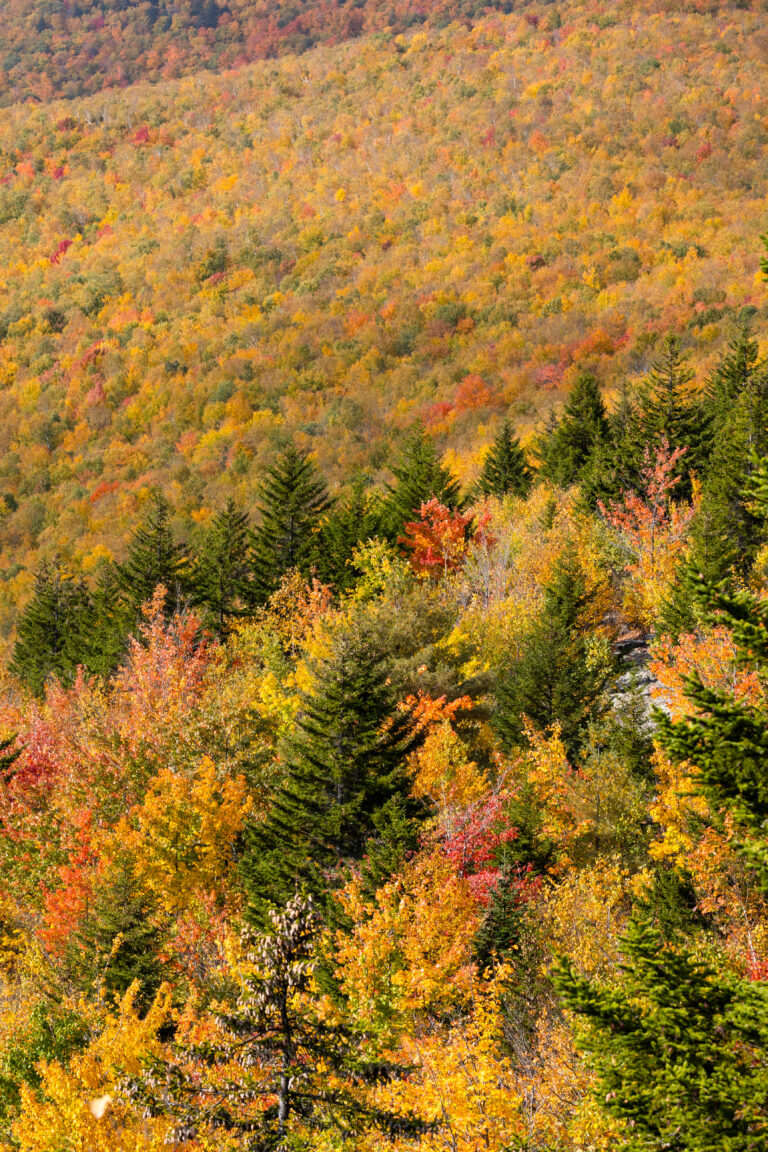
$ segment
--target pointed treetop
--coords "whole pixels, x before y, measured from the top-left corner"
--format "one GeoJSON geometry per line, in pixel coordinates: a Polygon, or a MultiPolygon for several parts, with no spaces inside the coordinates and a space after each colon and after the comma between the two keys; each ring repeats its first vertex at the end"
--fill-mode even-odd
{"type": "Polygon", "coordinates": [[[441,461],[434,443],[421,425],[417,424],[406,437],[399,460],[392,468],[396,482],[388,486],[385,510],[386,531],[395,539],[402,534],[405,524],[418,518],[422,504],[434,498],[447,507],[461,510],[463,506],[459,483],[441,461]]]}
{"type": "Polygon", "coordinates": [[[593,375],[584,372],[579,375],[558,419],[553,417],[538,446],[542,475],[563,487],[576,483],[597,446],[609,436],[609,425],[605,407],[597,380],[593,375]]]}
{"type": "Polygon", "coordinates": [[[513,434],[509,420],[506,419],[485,457],[482,470],[477,483],[477,489],[480,495],[502,498],[508,495],[526,496],[530,490],[533,482],[533,474],[518,440],[513,434]]]}
{"type": "Polygon", "coordinates": [[[179,609],[188,590],[189,578],[189,560],[184,546],[176,540],[171,525],[171,505],[161,493],[157,492],[152,495],[142,521],[133,532],[125,562],[117,566],[117,581],[123,598],[134,612],[151,599],[157,587],[162,584],[167,590],[165,609],[167,616],[179,609]]]}
{"type": "Polygon", "coordinates": [[[260,526],[255,534],[254,567],[259,599],[263,603],[278,586],[283,575],[294,567],[307,578],[319,557],[319,528],[322,516],[332,507],[325,482],[307,455],[289,443],[266,473],[261,485],[259,497],[260,526]]]}

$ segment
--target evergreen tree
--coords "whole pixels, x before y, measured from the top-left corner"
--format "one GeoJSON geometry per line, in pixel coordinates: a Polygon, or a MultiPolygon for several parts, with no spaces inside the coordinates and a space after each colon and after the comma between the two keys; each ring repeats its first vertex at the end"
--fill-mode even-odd
{"type": "Polygon", "coordinates": [[[480,971],[484,973],[491,970],[498,961],[510,960],[514,952],[519,951],[519,942],[526,916],[526,903],[522,898],[515,868],[509,868],[492,888],[486,910],[473,941],[473,952],[480,971]]]}
{"type": "Polygon", "coordinates": [[[503,673],[499,680],[494,725],[505,747],[509,749],[524,744],[524,717],[542,731],[557,723],[569,757],[577,756],[588,724],[600,714],[605,705],[606,690],[616,673],[615,661],[607,654],[601,656],[592,642],[594,634],[590,626],[591,598],[573,551],[570,547],[559,560],[545,592],[542,611],[524,641],[520,659],[503,673]]]}
{"type": "Polygon", "coordinates": [[[421,808],[409,799],[410,777],[406,758],[417,742],[411,723],[398,708],[388,680],[384,658],[364,629],[339,636],[331,654],[320,662],[315,671],[316,686],[304,699],[295,726],[296,732],[285,750],[286,777],[265,820],[249,828],[245,855],[241,867],[250,902],[250,918],[262,924],[268,906],[281,906],[302,886],[318,895],[333,882],[333,875],[344,863],[360,860],[369,849],[389,838],[391,827],[419,818],[421,808]]]}
{"type": "Polygon", "coordinates": [[[78,643],[82,656],[82,664],[89,673],[106,678],[112,675],[120,664],[126,652],[128,635],[135,622],[135,616],[123,599],[117,570],[114,564],[106,563],[100,566],[94,587],[91,593],[88,611],[81,617],[82,625],[78,643]]]}
{"type": "Polygon", "coordinates": [[[421,505],[434,497],[447,507],[461,509],[463,505],[459,484],[439,459],[434,443],[426,434],[422,426],[417,425],[406,438],[399,461],[391,468],[396,482],[388,487],[384,510],[384,528],[391,540],[397,540],[402,533],[406,523],[419,519],[421,505]]]}
{"type": "Polygon", "coordinates": [[[579,976],[571,963],[561,963],[556,984],[567,1006],[586,1021],[580,1039],[597,1076],[596,1097],[608,1113],[627,1123],[617,1143],[622,1152],[752,1152],[768,1143],[768,989],[761,983],[747,983],[713,969],[680,944],[669,946],[660,931],[645,923],[631,922],[622,942],[624,961],[620,986],[599,985],[579,976]]]}
{"type": "Polygon", "coordinates": [[[408,1070],[385,1058],[371,1059],[371,1040],[347,1023],[318,1010],[316,1001],[317,945],[322,923],[310,899],[295,896],[283,910],[269,912],[269,931],[259,936],[244,934],[246,949],[244,976],[232,994],[218,998],[216,1038],[200,1045],[174,1045],[171,1061],[155,1061],[142,1078],[125,1081],[121,1090],[146,1116],[171,1116],[175,1121],[171,1139],[182,1144],[202,1138],[206,1146],[218,1146],[223,1132],[233,1137],[238,1146],[260,1152],[285,1152],[316,1147],[312,1133],[320,1133],[318,1146],[339,1147],[375,1129],[386,1139],[414,1139],[429,1127],[411,1115],[376,1106],[363,1089],[398,1079],[408,1070]]]}
{"type": "MultiPolygon", "coordinates": [[[[768,840],[765,830],[768,825],[768,708],[760,704],[749,704],[735,699],[726,692],[708,689],[694,676],[688,681],[687,694],[696,711],[691,718],[674,723],[661,713],[657,717],[658,739],[674,762],[692,762],[697,770],[697,782],[714,815],[729,812],[736,822],[736,841],[768,886],[768,840]]],[[[704,622],[723,626],[731,634],[739,663],[754,668],[761,679],[768,675],[768,604],[749,588],[731,592],[707,585],[702,579],[691,575],[704,622]]],[[[766,483],[763,507],[768,513],[768,476],[764,465],[762,475],[766,483]]]]}
{"type": "MultiPolygon", "coordinates": [[[[562,964],[558,984],[568,1006],[588,1022],[582,1044],[590,1051],[598,1078],[597,1092],[608,1112],[629,1122],[620,1146],[630,1152],[653,1149],[681,1152],[749,1152],[768,1143],[768,991],[762,982],[746,982],[707,966],[680,942],[665,945],[665,935],[648,923],[632,923],[624,939],[624,978],[620,988],[600,986],[578,976],[570,964],[562,964]]],[[[720,824],[726,815],[732,818],[733,843],[752,867],[763,890],[768,890],[768,715],[765,705],[738,700],[726,690],[709,690],[695,674],[686,682],[693,715],[676,721],[657,713],[657,739],[674,762],[694,765],[696,786],[708,803],[711,820],[720,824]]],[[[725,627],[732,636],[738,662],[764,680],[768,669],[768,603],[748,589],[730,592],[690,575],[703,621],[725,627]]],[[[756,494],[764,516],[768,511],[768,465],[764,461],[757,474],[756,494]]]]}
{"type": "Polygon", "coordinates": [[[681,494],[689,498],[691,491],[689,475],[692,471],[700,477],[707,465],[711,444],[710,436],[711,430],[707,408],[702,398],[693,395],[690,387],[693,377],[677,338],[668,337],[661,357],[653,367],[640,393],[639,418],[640,447],[652,455],[665,441],[671,450],[684,449],[683,467],[687,475],[681,494]]]}
{"type": "Polygon", "coordinates": [[[0,1054],[0,1138],[4,1137],[8,1142],[7,1147],[13,1147],[12,1125],[20,1109],[23,1085],[38,1089],[42,1081],[41,1066],[43,1062],[58,1062],[65,1066],[72,1055],[86,1046],[91,1036],[86,1015],[69,1007],[55,1003],[37,1002],[24,1020],[21,1034],[6,1036],[0,1054]]]}
{"type": "Polygon", "coordinates": [[[360,545],[376,537],[381,530],[382,510],[380,504],[364,487],[362,483],[356,482],[345,499],[337,501],[323,522],[320,534],[318,562],[318,574],[323,581],[340,592],[353,587],[359,575],[352,563],[352,557],[360,545]]]}
{"type": "Polygon", "coordinates": [[[745,579],[764,540],[762,519],[754,514],[750,491],[750,481],[755,455],[768,451],[768,372],[759,359],[757,345],[747,328],[742,328],[731,342],[710,383],[709,417],[714,441],[703,484],[701,501],[692,528],[692,562],[710,583],[729,578],[745,579]]]}
{"type": "Polygon", "coordinates": [[[190,589],[189,576],[189,563],[185,548],[175,539],[171,525],[171,508],[167,500],[157,492],[152,498],[143,520],[134,531],[129,545],[127,558],[116,570],[117,586],[135,621],[142,605],[152,598],[158,586],[162,584],[166,589],[165,611],[169,615],[181,608],[190,589]]]}
{"type": "Polygon", "coordinates": [[[599,444],[608,438],[610,429],[605,407],[597,381],[590,373],[580,373],[566,401],[561,416],[553,419],[544,435],[539,441],[538,450],[541,461],[541,475],[564,488],[577,482],[599,444]]]}
{"type": "Polygon", "coordinates": [[[196,602],[204,608],[206,622],[220,639],[227,635],[231,620],[250,614],[256,594],[252,570],[248,516],[237,508],[234,500],[229,499],[224,507],[214,517],[203,539],[193,577],[196,602]]]}
{"type": "Polygon", "coordinates": [[[527,496],[533,484],[533,475],[518,439],[513,436],[509,422],[505,420],[494,442],[486,455],[481,473],[477,483],[477,491],[482,496],[495,496],[501,498],[508,495],[527,496]]]}
{"type": "Polygon", "coordinates": [[[729,342],[728,347],[714,371],[708,385],[705,397],[708,417],[715,432],[728,423],[733,406],[743,395],[763,367],[760,363],[758,346],[748,323],[740,326],[736,333],[729,342]]]}
{"type": "Polygon", "coordinates": [[[258,600],[263,604],[277,588],[284,574],[295,567],[307,578],[319,557],[319,528],[322,517],[331,507],[324,481],[308,458],[290,444],[267,471],[261,486],[259,509],[262,522],[255,534],[253,561],[258,600]]]}
{"type": "Polygon", "coordinates": [[[81,644],[84,618],[89,614],[89,595],[83,581],[72,576],[58,560],[42,563],[36,575],[32,597],[22,613],[17,628],[17,637],[10,666],[12,672],[37,696],[43,696],[46,681],[53,675],[65,683],[71,681],[83,656],[81,644]]]}
{"type": "Polygon", "coordinates": [[[6,777],[12,774],[14,765],[20,754],[21,750],[18,746],[14,747],[17,737],[15,734],[0,742],[0,776],[6,777]]]}
{"type": "Polygon", "coordinates": [[[167,974],[165,962],[162,957],[166,934],[157,922],[157,909],[153,897],[137,882],[130,863],[124,858],[117,862],[114,873],[98,890],[92,906],[69,944],[68,955],[69,966],[76,979],[87,988],[123,995],[134,981],[139,982],[139,1003],[148,1005],[167,974]]]}
{"type": "Polygon", "coordinates": [[[641,428],[638,401],[625,386],[621,391],[616,408],[609,414],[607,433],[598,440],[580,475],[581,503],[591,511],[595,509],[599,501],[608,504],[621,498],[623,492],[635,490],[640,481],[645,449],[644,433],[641,428]]]}

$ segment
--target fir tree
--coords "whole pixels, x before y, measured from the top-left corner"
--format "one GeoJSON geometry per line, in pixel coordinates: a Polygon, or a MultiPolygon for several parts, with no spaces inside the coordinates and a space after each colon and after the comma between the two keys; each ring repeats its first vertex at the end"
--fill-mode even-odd
{"type": "Polygon", "coordinates": [[[340,636],[330,656],[320,662],[315,671],[316,687],[304,699],[296,723],[296,733],[285,750],[286,777],[265,820],[249,829],[242,873],[250,901],[250,919],[263,924],[266,907],[283,905],[301,886],[319,895],[333,880],[333,876],[345,863],[360,860],[369,849],[387,839],[396,823],[417,819],[421,808],[409,799],[410,777],[406,759],[417,741],[409,719],[396,707],[383,656],[363,629],[340,636]]]}
{"type": "Polygon", "coordinates": [[[661,932],[646,923],[632,922],[621,943],[625,961],[619,986],[604,986],[580,977],[570,963],[561,963],[556,982],[567,1006],[586,1022],[579,1038],[597,1077],[596,1097],[608,1113],[626,1123],[617,1143],[622,1152],[750,1152],[765,1147],[768,1140],[768,989],[761,983],[746,983],[710,967],[682,945],[669,946],[661,932]]]}
{"type": "Polygon", "coordinates": [[[581,503],[592,512],[600,500],[607,505],[620,499],[623,492],[635,490],[639,483],[644,460],[645,440],[640,424],[640,414],[637,400],[626,386],[621,390],[616,408],[609,414],[607,433],[598,440],[580,475],[581,503]]]}
{"type": "Polygon", "coordinates": [[[171,1139],[182,1144],[211,1136],[218,1147],[223,1132],[235,1138],[238,1146],[260,1152],[284,1152],[315,1147],[314,1132],[323,1147],[338,1147],[376,1128],[385,1139],[415,1139],[429,1128],[414,1116],[377,1106],[363,1089],[398,1079],[408,1070],[385,1058],[371,1059],[371,1039],[346,1023],[319,1010],[316,1001],[317,944],[322,924],[311,899],[294,896],[283,910],[269,912],[269,931],[259,936],[244,933],[245,973],[232,995],[218,998],[216,1038],[199,1045],[174,1045],[171,1061],[154,1061],[143,1078],[124,1081],[121,1092],[147,1116],[171,1116],[175,1122],[171,1139]]]}
{"type": "Polygon", "coordinates": [[[599,715],[605,706],[606,690],[616,673],[615,662],[607,653],[601,656],[592,644],[593,633],[590,627],[591,598],[573,551],[569,548],[557,563],[551,580],[545,591],[542,611],[524,641],[520,659],[503,673],[499,680],[494,724],[504,746],[509,749],[524,744],[524,720],[526,716],[541,731],[557,723],[569,757],[577,756],[587,725],[599,715]]]}
{"type": "Polygon", "coordinates": [[[728,423],[733,406],[743,395],[761,368],[758,345],[752,334],[748,323],[740,326],[729,342],[728,347],[709,380],[705,398],[709,419],[716,430],[728,423]]]}
{"type": "Polygon", "coordinates": [[[234,500],[230,499],[214,517],[201,543],[198,562],[193,575],[196,602],[204,608],[206,622],[220,639],[228,634],[230,622],[251,613],[256,594],[251,561],[249,524],[247,514],[237,508],[234,500]]]}
{"type": "Polygon", "coordinates": [[[266,474],[261,486],[259,508],[262,523],[254,535],[253,564],[259,602],[264,603],[277,588],[286,571],[297,569],[307,578],[319,557],[319,528],[322,517],[330,508],[330,502],[324,481],[306,455],[300,452],[291,444],[281,454],[266,474]]]}
{"type": "Polygon", "coordinates": [[[65,1066],[72,1055],[86,1046],[91,1035],[86,1016],[73,1008],[54,1003],[39,1002],[31,1008],[20,1035],[6,1037],[0,1056],[0,1132],[4,1138],[11,1138],[11,1125],[20,1109],[23,1085],[38,1089],[42,1081],[41,1067],[43,1062],[56,1061],[65,1066]]]}
{"type": "MultiPolygon", "coordinates": [[[[694,675],[688,682],[687,695],[696,712],[691,718],[674,723],[662,713],[657,716],[659,740],[674,762],[690,762],[696,766],[698,786],[714,814],[730,813],[735,822],[735,842],[755,867],[768,888],[768,840],[765,830],[768,825],[768,709],[760,704],[749,704],[735,699],[726,692],[709,689],[694,675]]],[[[708,585],[701,578],[690,575],[705,623],[722,626],[731,634],[739,663],[753,668],[762,680],[768,673],[768,604],[749,588],[731,592],[708,585]]],[[[763,506],[768,513],[768,477],[764,468],[762,474],[766,484],[763,506]]]]}
{"type": "MultiPolygon", "coordinates": [[[[653,367],[640,393],[638,421],[642,450],[648,449],[652,455],[665,440],[672,452],[682,447],[686,453],[683,462],[686,472],[701,476],[707,464],[711,445],[710,436],[710,423],[706,406],[702,399],[693,395],[690,387],[693,377],[677,338],[668,337],[661,357],[653,367]]],[[[684,496],[690,496],[691,485],[689,475],[684,484],[684,496]]]]}
{"type": "Polygon", "coordinates": [[[459,484],[440,460],[433,441],[428,437],[421,426],[417,425],[406,438],[399,461],[391,468],[395,478],[394,484],[389,485],[384,508],[384,527],[391,540],[396,540],[402,534],[405,524],[419,519],[421,506],[433,497],[446,506],[454,509],[463,507],[459,484]]]}
{"type": "Polygon", "coordinates": [[[89,595],[83,581],[72,576],[58,560],[41,564],[36,576],[32,597],[20,617],[17,629],[17,638],[10,667],[12,672],[36,695],[43,696],[46,681],[53,675],[65,683],[71,681],[83,656],[81,641],[84,629],[83,622],[89,613],[89,595]]]}
{"type": "Polygon", "coordinates": [[[165,611],[169,615],[181,608],[189,590],[189,563],[185,548],[175,539],[171,525],[171,509],[167,500],[157,492],[152,498],[142,523],[134,530],[125,562],[117,567],[117,585],[124,601],[135,620],[142,605],[151,599],[158,586],[163,585],[166,589],[165,611]]]}
{"type": "Polygon", "coordinates": [[[120,664],[126,652],[128,635],[135,622],[135,616],[123,598],[117,570],[112,562],[100,565],[94,587],[91,593],[88,611],[81,617],[82,625],[78,639],[78,647],[82,654],[82,664],[89,673],[106,678],[113,674],[120,664]]]}
{"type": "Polygon", "coordinates": [[[501,498],[508,495],[525,496],[529,493],[533,482],[533,475],[518,439],[513,436],[509,422],[505,420],[497,436],[486,455],[481,473],[477,483],[477,490],[480,496],[495,496],[501,498]]]}
{"type": "Polygon", "coordinates": [[[92,906],[69,944],[68,957],[70,969],[79,983],[93,990],[123,995],[135,980],[139,986],[139,1003],[147,1006],[167,974],[165,961],[161,958],[166,934],[157,922],[157,909],[154,899],[135,878],[132,867],[125,858],[117,862],[114,873],[99,889],[92,906]]]}
{"type": "Polygon", "coordinates": [[[703,484],[701,499],[691,530],[691,563],[710,583],[728,579],[745,580],[764,541],[764,523],[753,511],[749,488],[755,453],[761,454],[768,450],[768,373],[759,360],[757,345],[746,328],[742,328],[730,344],[710,383],[709,394],[710,423],[713,429],[713,445],[703,484]]]}
{"type": "Polygon", "coordinates": [[[360,575],[351,562],[357,548],[362,544],[376,537],[381,529],[382,515],[381,505],[364,487],[362,483],[356,482],[345,498],[336,502],[321,527],[317,569],[320,579],[338,591],[345,591],[353,586],[360,575]]]}
{"type": "Polygon", "coordinates": [[[577,482],[599,444],[608,438],[609,423],[597,380],[590,373],[581,373],[577,379],[559,418],[553,418],[546,432],[539,442],[538,450],[541,461],[541,475],[564,488],[577,482]]]}

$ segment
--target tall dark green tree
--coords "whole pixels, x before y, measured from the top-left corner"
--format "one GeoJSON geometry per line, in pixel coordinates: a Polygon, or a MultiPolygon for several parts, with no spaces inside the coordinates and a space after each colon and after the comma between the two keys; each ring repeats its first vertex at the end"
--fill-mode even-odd
{"type": "Polygon", "coordinates": [[[533,474],[518,440],[513,434],[509,421],[505,420],[498,434],[485,457],[482,470],[477,482],[477,490],[480,496],[494,496],[500,498],[508,495],[525,496],[529,493],[533,483],[533,474]]]}
{"type": "Polygon", "coordinates": [[[317,568],[319,577],[336,590],[343,591],[353,587],[359,575],[352,562],[355,551],[362,544],[378,535],[381,531],[382,519],[381,502],[360,482],[356,482],[345,497],[337,501],[324,520],[321,529],[317,568]]]}
{"type": "Polygon", "coordinates": [[[253,558],[254,573],[259,601],[263,603],[277,589],[284,574],[294,568],[308,577],[319,556],[319,531],[321,520],[331,505],[325,482],[307,456],[290,443],[267,471],[260,490],[259,507],[261,522],[254,535],[253,558]]]}
{"type": "Polygon", "coordinates": [[[419,519],[421,504],[435,498],[450,508],[462,508],[463,504],[459,484],[439,458],[434,442],[425,432],[421,425],[417,425],[406,438],[399,460],[392,468],[394,483],[388,486],[384,509],[384,527],[390,539],[395,540],[402,534],[406,523],[419,519]]]}
{"type": "Polygon", "coordinates": [[[64,1066],[73,1054],[87,1045],[89,1038],[89,1029],[87,1020],[82,1013],[56,1003],[38,1002],[24,1018],[19,1032],[5,1039],[0,1057],[0,1138],[4,1138],[12,1148],[12,1125],[21,1107],[23,1085],[38,1089],[42,1081],[41,1063],[57,1061],[64,1066]]]}
{"type": "Polygon", "coordinates": [[[703,482],[701,500],[692,528],[692,564],[712,583],[728,578],[745,579],[764,540],[762,519],[754,512],[750,490],[750,480],[756,455],[768,452],[768,370],[760,360],[757,345],[747,328],[742,328],[733,339],[710,381],[708,406],[713,443],[703,482]]]}
{"type": "Polygon", "coordinates": [[[570,757],[577,757],[589,723],[597,718],[606,707],[606,692],[616,673],[616,664],[604,642],[602,653],[597,642],[592,599],[572,548],[568,548],[558,562],[544,594],[543,608],[523,642],[520,658],[503,671],[499,677],[494,725],[505,747],[509,749],[525,744],[524,721],[526,717],[540,730],[559,723],[563,741],[570,757]]]}
{"type": "Polygon", "coordinates": [[[410,799],[410,776],[407,759],[418,739],[408,718],[399,710],[389,682],[386,660],[367,630],[360,627],[338,637],[332,653],[315,667],[315,687],[304,699],[295,724],[295,734],[284,749],[285,777],[265,820],[250,827],[241,869],[250,904],[250,918],[263,924],[267,908],[281,906],[301,887],[320,895],[330,886],[343,865],[360,859],[388,837],[405,815],[405,829],[421,815],[421,807],[410,799]]]}
{"type": "Polygon", "coordinates": [[[142,521],[134,530],[125,562],[117,566],[117,585],[124,601],[135,620],[142,605],[152,598],[157,587],[162,584],[166,588],[165,609],[168,616],[182,607],[191,590],[190,582],[189,559],[185,548],[175,537],[171,523],[171,506],[162,494],[157,493],[152,496],[142,521]]]}
{"type": "Polygon", "coordinates": [[[100,565],[91,593],[88,610],[82,618],[81,634],[78,639],[78,648],[82,655],[83,666],[90,673],[106,678],[113,674],[123,660],[126,652],[128,635],[136,623],[135,614],[122,595],[118,573],[114,564],[110,562],[100,565]]]}
{"type": "Polygon", "coordinates": [[[627,1124],[615,1146],[623,1152],[755,1152],[768,1144],[768,990],[763,983],[742,981],[707,964],[681,943],[670,945],[659,930],[646,923],[632,922],[622,941],[624,961],[618,986],[599,984],[580,977],[571,964],[561,964],[556,983],[567,1006],[584,1021],[579,1040],[597,1076],[596,1098],[606,1112],[627,1124]]]}
{"type": "Polygon", "coordinates": [[[639,421],[640,442],[637,446],[653,454],[665,441],[671,450],[685,449],[685,456],[682,462],[685,474],[682,492],[686,497],[690,495],[690,472],[701,477],[707,465],[711,446],[711,424],[705,398],[692,392],[693,373],[677,338],[669,336],[661,355],[649,374],[640,392],[638,417],[639,421]]]}
{"type": "Polygon", "coordinates": [[[83,581],[73,575],[57,560],[42,563],[36,574],[32,597],[21,614],[17,628],[17,637],[10,666],[11,670],[34,694],[42,697],[47,679],[53,676],[67,684],[74,676],[78,665],[83,659],[82,639],[85,621],[89,616],[90,601],[88,591],[83,581]]]}
{"type": "Polygon", "coordinates": [[[69,942],[67,957],[69,968],[75,978],[85,989],[123,995],[134,981],[138,981],[138,1002],[146,1008],[168,973],[167,965],[162,955],[167,933],[158,921],[156,901],[136,878],[131,863],[124,858],[117,862],[114,872],[97,891],[96,897],[84,920],[69,942]]]}
{"type": "Polygon", "coordinates": [[[541,475],[564,487],[574,484],[579,480],[597,446],[608,437],[610,429],[604,402],[596,378],[588,373],[580,373],[559,417],[554,417],[538,445],[538,451],[541,461],[541,475]]]}
{"type": "Polygon", "coordinates": [[[607,433],[597,441],[579,477],[582,504],[592,512],[597,506],[599,500],[607,504],[619,500],[623,492],[635,490],[640,481],[645,444],[643,432],[640,425],[638,398],[625,386],[621,391],[616,406],[609,414],[607,433]]]}
{"type": "Polygon", "coordinates": [[[239,509],[233,500],[229,499],[224,507],[213,518],[202,540],[197,563],[192,576],[195,602],[204,610],[206,623],[220,639],[228,634],[231,622],[252,612],[256,596],[253,574],[249,521],[246,513],[239,509]]]}
{"type": "MultiPolygon", "coordinates": [[[[768,708],[761,704],[750,704],[737,700],[727,692],[709,689],[694,675],[688,682],[687,695],[695,709],[693,717],[674,723],[664,715],[658,715],[658,738],[673,761],[693,763],[697,771],[696,780],[714,815],[731,813],[737,829],[735,841],[758,872],[764,885],[768,889],[768,732],[768,708]]],[[[749,588],[731,591],[709,585],[700,578],[690,576],[694,593],[701,605],[701,616],[708,625],[716,623],[730,632],[740,664],[755,669],[761,680],[768,675],[768,604],[749,588]]],[[[768,470],[763,466],[764,498],[768,512],[768,470]]]]}
{"type": "Polygon", "coordinates": [[[709,380],[704,399],[712,426],[716,429],[727,423],[733,406],[742,396],[761,369],[758,344],[754,338],[749,324],[742,324],[730,340],[727,348],[709,380]]]}

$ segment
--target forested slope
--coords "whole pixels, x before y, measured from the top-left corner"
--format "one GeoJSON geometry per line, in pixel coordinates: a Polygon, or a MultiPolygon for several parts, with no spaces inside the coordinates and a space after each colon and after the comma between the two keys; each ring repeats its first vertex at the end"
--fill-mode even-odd
{"type": "Polygon", "coordinates": [[[255,479],[286,435],[313,451],[333,485],[361,468],[385,475],[392,444],[415,419],[422,419],[439,444],[461,450],[460,474],[471,476],[480,449],[504,411],[528,435],[584,368],[595,369],[609,393],[646,372],[664,332],[678,331],[702,373],[738,316],[752,315],[757,335],[765,328],[765,291],[757,281],[756,237],[764,225],[766,116],[765,27],[757,11],[669,13],[652,4],[598,7],[573,3],[531,19],[514,14],[395,39],[368,39],[215,77],[206,75],[65,104],[9,108],[1,127],[0,258],[5,272],[0,290],[0,481],[5,604],[25,596],[38,555],[59,551],[91,566],[100,556],[119,552],[148,487],[160,484],[182,516],[204,520],[228,493],[250,507],[255,479]]]}
{"type": "Polygon", "coordinates": [[[760,1152],[768,1146],[768,422],[765,19],[762,4],[561,3],[468,19],[474,9],[398,4],[102,3],[15,3],[5,15],[4,95],[119,87],[69,101],[9,105],[0,132],[0,1147],[8,1152],[715,1152],[760,1152]],[[311,51],[222,70],[246,57],[306,48],[311,51]],[[134,75],[166,80],[119,88],[134,75]]]}
{"type": "Polygon", "coordinates": [[[219,72],[257,59],[304,52],[318,43],[337,43],[375,30],[395,34],[424,23],[443,26],[456,19],[471,20],[492,9],[511,10],[511,3],[480,0],[349,0],[192,0],[88,0],[59,4],[43,0],[13,0],[5,6],[0,38],[0,106],[28,99],[44,102],[54,97],[70,98],[144,80],[161,81],[202,70],[219,72]]]}

